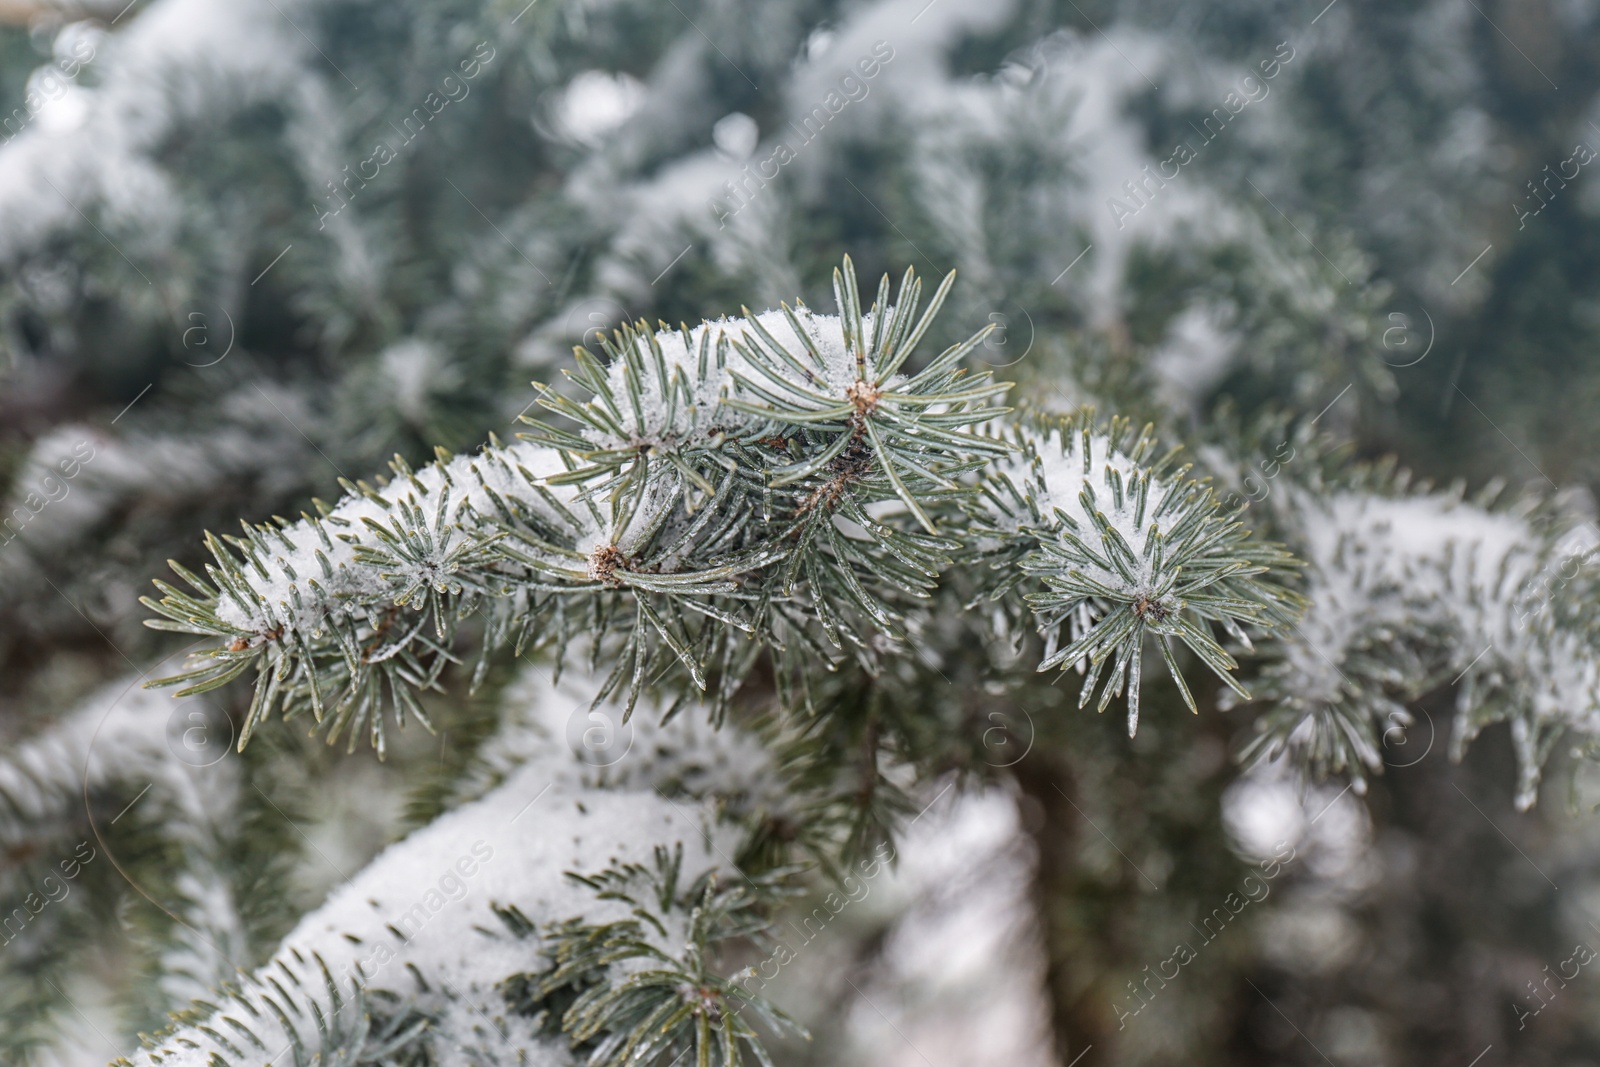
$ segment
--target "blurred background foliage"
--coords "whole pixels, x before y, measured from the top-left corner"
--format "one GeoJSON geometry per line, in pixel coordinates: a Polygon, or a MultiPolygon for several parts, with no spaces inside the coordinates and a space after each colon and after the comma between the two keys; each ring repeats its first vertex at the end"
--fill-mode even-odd
{"type": "MultiPolygon", "coordinates": [[[[1539,186],[1579,146],[1600,147],[1600,6],[1588,0],[880,0],[862,5],[803,0],[432,0],[383,3],[15,0],[0,6],[0,112],[11,114],[0,153],[0,474],[12,513],[48,466],[86,440],[94,452],[69,489],[0,546],[0,734],[17,747],[94,689],[174,649],[145,628],[136,599],[170,559],[199,564],[198,530],[296,513],[400,453],[414,464],[506,434],[571,348],[628,319],[691,321],[798,298],[828,309],[827,272],[848,251],[863,274],[961,271],[940,341],[999,324],[983,357],[1017,382],[1021,402],[1061,410],[1089,401],[1253,464],[1283,418],[1309,418],[1352,458],[1393,456],[1425,478],[1590,492],[1600,472],[1600,190],[1589,173],[1539,186]],[[1141,205],[1125,188],[1181,141],[1200,150],[1141,205]],[[1249,74],[1265,89],[1208,141],[1201,126],[1249,74]],[[812,139],[795,131],[847,77],[860,87],[812,139]],[[476,55],[468,94],[434,111],[427,99],[476,55]],[[772,178],[757,174],[782,139],[796,151],[772,178]],[[869,78],[856,65],[881,41],[893,52],[869,78]],[[396,156],[368,175],[378,141],[396,156]]],[[[922,866],[923,890],[858,916],[788,994],[818,1039],[779,1051],[786,1062],[1337,1064],[1600,1063],[1600,985],[1589,971],[1559,987],[1541,984],[1577,941],[1600,946],[1600,851],[1587,772],[1553,773],[1534,812],[1513,813],[1511,740],[1493,727],[1459,766],[1447,761],[1448,686],[1416,705],[1416,725],[1384,736],[1390,770],[1365,793],[1236,768],[1253,710],[1186,712],[1168,685],[1153,684],[1139,737],[1076,707],[1072,685],[985,689],[983,654],[947,658],[942,681],[879,687],[878,699],[967,723],[989,752],[927,744],[918,762],[992,783],[1006,802],[947,863],[922,866]],[[1141,1008],[1132,990],[1283,839],[1298,851],[1270,892],[1141,1008]],[[1011,930],[962,981],[1010,997],[962,1015],[960,986],[895,941],[962,937],[962,922],[1011,930]],[[903,1045],[851,993],[896,1003],[903,1045]],[[982,877],[1017,890],[987,899],[982,877]]],[[[248,752],[250,781],[293,781],[315,850],[247,796],[234,837],[246,884],[290,888],[249,917],[258,956],[332,883],[316,852],[356,865],[427,813],[491,718],[489,697],[443,709],[444,738],[413,738],[385,765],[275,735],[248,752]]],[[[0,950],[5,1048],[46,1062],[102,1062],[104,1049],[42,984],[75,960],[78,995],[129,1032],[159,1024],[162,1004],[136,987],[142,954],[167,920],[100,866],[36,953],[0,950]]],[[[17,844],[1,859],[8,888],[29,885],[42,858],[17,844]]],[[[137,856],[142,828],[132,819],[112,840],[137,856]]]]}

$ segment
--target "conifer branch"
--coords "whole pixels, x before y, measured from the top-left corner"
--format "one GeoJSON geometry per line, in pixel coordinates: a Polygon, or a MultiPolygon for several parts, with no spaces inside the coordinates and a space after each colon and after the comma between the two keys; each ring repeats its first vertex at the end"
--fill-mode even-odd
{"type": "Polygon", "coordinates": [[[1024,594],[1046,643],[1040,670],[1073,668],[1086,675],[1078,706],[1086,706],[1098,691],[1097,711],[1127,691],[1129,736],[1137,730],[1144,650],[1153,642],[1188,708],[1199,710],[1172,652],[1176,639],[1237,693],[1248,695],[1233,675],[1238,661],[1219,643],[1211,625],[1248,648],[1247,626],[1263,634],[1279,633],[1303,610],[1303,600],[1286,585],[1295,574],[1296,560],[1278,545],[1253,539],[1241,523],[1229,519],[1208,486],[1186,477],[1190,466],[1176,466],[1177,449],[1156,457],[1151,426],[1135,434],[1127,420],[1113,419],[1103,430],[1089,410],[1070,418],[1026,424],[1017,434],[1018,455],[996,466],[983,484],[981,521],[998,546],[989,549],[990,565],[1010,572],[992,593],[997,598],[1019,588],[1022,577],[1036,578],[1043,588],[1024,594]]]}
{"type": "MultiPolygon", "coordinates": [[[[202,1000],[174,1015],[172,1023],[161,1032],[144,1036],[147,1049],[159,1049],[167,1039],[191,1029],[213,1047],[207,1063],[216,1067],[261,1067],[280,1063],[304,1067],[435,1067],[436,1062],[425,1040],[431,1020],[411,1009],[391,1010],[386,1002],[394,996],[370,996],[360,982],[352,980],[342,986],[319,954],[308,959],[296,958],[293,967],[280,960],[274,971],[238,986],[225,986],[214,1002],[202,1000]]],[[[183,1049],[197,1049],[201,1046],[180,1036],[177,1044],[183,1049]]],[[[119,1056],[112,1067],[135,1067],[131,1060],[119,1056]]],[[[153,1063],[161,1063],[160,1053],[146,1053],[153,1063]]]]}
{"type": "Polygon", "coordinates": [[[1385,465],[1349,470],[1339,483],[1286,487],[1281,512],[1307,553],[1309,613],[1272,653],[1262,673],[1259,694],[1271,702],[1244,757],[1255,762],[1287,754],[1312,773],[1347,773],[1359,789],[1386,764],[1407,765],[1443,735],[1446,725],[1422,722],[1408,704],[1438,686],[1454,687],[1457,715],[1449,751],[1457,760],[1476,733],[1491,723],[1509,721],[1518,761],[1517,806],[1525,810],[1535,802],[1542,767],[1559,736],[1600,714],[1600,664],[1589,619],[1600,592],[1592,573],[1598,543],[1592,525],[1554,501],[1531,496],[1497,505],[1501,486],[1491,485],[1469,502],[1461,485],[1444,492],[1410,484],[1408,474],[1385,465]]]}
{"type": "Polygon", "coordinates": [[[771,656],[783,692],[808,692],[804,675],[850,654],[870,670],[907,638],[907,609],[930,597],[946,567],[983,539],[998,597],[1022,586],[1047,643],[1042,665],[1089,671],[1081,702],[1128,696],[1130,732],[1136,728],[1144,653],[1149,638],[1191,709],[1197,707],[1173,654],[1179,643],[1242,695],[1233,659],[1212,628],[1248,647],[1247,626],[1268,634],[1296,616],[1301,601],[1284,586],[1293,560],[1223,516],[1211,492],[1122,420],[1102,429],[1089,417],[994,432],[1006,410],[992,405],[1006,387],[960,367],[984,331],[907,370],[954,280],[947,276],[919,316],[920,282],[908,269],[893,304],[887,276],[864,311],[848,257],[833,278],[839,317],[816,315],[802,305],[678,330],[625,326],[604,342],[605,362],[579,348],[570,377],[587,401],[541,386],[540,402],[557,424],[534,420],[522,443],[490,442],[477,457],[441,457],[418,472],[396,457],[390,479],[346,485],[346,498],[294,523],[281,518],[208,543],[215,561],[203,579],[173,565],[191,592],[162,583],[154,626],[222,638],[186,673],[163,681],[199,693],[255,669],[257,690],[239,744],[267,717],[311,712],[331,742],[366,732],[382,753],[386,706],[431,728],[415,693],[438,687],[462,623],[481,615],[485,657],[499,647],[548,647],[559,661],[576,637],[611,666],[594,700],[624,694],[628,714],[648,681],[674,670],[710,694],[716,719],[761,652],[771,656]]]}
{"type": "Polygon", "coordinates": [[[416,471],[397,456],[388,479],[350,484],[337,507],[318,503],[318,515],[244,527],[242,536],[206,539],[214,560],[203,578],[173,564],[188,591],[160,581],[152,626],[219,638],[186,673],[162,681],[193,695],[255,670],[256,692],[239,744],[277,710],[287,719],[309,710],[331,742],[366,731],[381,753],[386,705],[430,727],[415,693],[438,686],[460,624],[482,614],[486,649],[550,645],[559,658],[580,634],[615,664],[595,700],[625,691],[630,711],[646,681],[675,666],[704,690],[711,670],[727,676],[714,696],[724,701],[752,661],[743,634],[771,652],[789,677],[848,652],[869,666],[904,633],[905,605],[926,598],[961,542],[935,532],[933,517],[958,518],[963,476],[1010,446],[973,428],[1002,412],[990,402],[1006,388],[958,366],[985,333],[948,348],[914,374],[901,373],[949,291],[950,277],[918,318],[920,284],[909,270],[892,307],[887,277],[872,308],[861,310],[849,259],[834,278],[842,317],[818,316],[801,307],[673,331],[626,326],[606,342],[607,365],[579,349],[572,380],[592,395],[582,404],[544,387],[540,402],[569,426],[534,425],[522,444],[491,443],[476,457],[449,457],[416,471]]]}
{"type": "MultiPolygon", "coordinates": [[[[656,846],[653,867],[629,863],[592,876],[568,875],[603,899],[628,905],[632,918],[597,924],[578,917],[552,924],[542,940],[550,964],[541,971],[511,975],[502,985],[513,1010],[541,1019],[546,1028],[563,1034],[592,1067],[674,1063],[693,1052],[691,1063],[739,1067],[745,1048],[765,1067],[772,1064],[754,1020],[771,1034],[807,1037],[805,1030],[774,1006],[711,970],[709,959],[721,942],[759,935],[767,926],[766,909],[788,892],[785,882],[795,872],[783,868],[740,882],[709,870],[681,889],[682,850],[656,846]]],[[[536,927],[517,911],[503,910],[497,913],[514,934],[527,938],[536,927]]]]}

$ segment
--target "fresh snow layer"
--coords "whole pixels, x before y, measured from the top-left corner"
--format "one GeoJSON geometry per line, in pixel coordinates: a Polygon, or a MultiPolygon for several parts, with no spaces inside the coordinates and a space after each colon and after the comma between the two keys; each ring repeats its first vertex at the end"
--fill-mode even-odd
{"type": "MultiPolygon", "coordinates": [[[[802,305],[792,310],[806,337],[798,335],[782,310],[769,310],[754,316],[754,321],[793,358],[819,379],[813,384],[775,353],[747,318],[729,317],[703,323],[688,331],[662,330],[654,334],[667,376],[664,381],[657,371],[649,338],[640,337],[636,350],[645,368],[637,412],[632,407],[626,382],[626,364],[619,360],[609,368],[608,381],[629,436],[603,435],[597,443],[610,449],[654,445],[680,446],[710,440],[719,433],[738,433],[762,422],[760,417],[738,412],[719,404],[724,397],[736,397],[764,405],[769,402],[737,385],[735,374],[805,410],[823,408],[818,395],[836,403],[846,398],[846,390],[859,379],[854,355],[846,348],[839,316],[816,314],[802,305]],[[741,354],[734,342],[756,349],[794,385],[776,383],[741,354]],[[689,385],[693,404],[672,403],[672,381],[679,373],[689,385]],[[727,338],[723,366],[718,366],[718,339],[727,338]],[[706,374],[700,375],[701,345],[706,347],[706,374]],[[820,368],[808,352],[807,340],[821,358],[820,368]]],[[[871,310],[862,314],[863,336],[871,338],[875,314],[871,310]]]]}
{"type": "MultiPolygon", "coordinates": [[[[345,992],[356,975],[369,990],[391,989],[408,1004],[439,1015],[434,1044],[450,1063],[451,1050],[478,1056],[485,1064],[564,1065],[572,1062],[563,1045],[532,1036],[526,1019],[508,1015],[495,985],[507,976],[541,967],[537,941],[512,938],[488,905],[514,905],[539,926],[579,915],[598,922],[626,918],[627,910],[565,877],[564,872],[593,873],[620,862],[652,865],[654,847],[684,845],[683,885],[711,867],[731,873],[735,832],[713,814],[719,808],[782,804],[782,793],[769,756],[752,737],[732,727],[712,732],[690,708],[665,727],[656,723],[663,709],[646,696],[627,725],[613,702],[589,709],[594,679],[568,677],[554,684],[547,668],[529,666],[505,692],[503,724],[479,752],[478,771],[463,783],[463,794],[480,794],[388,849],[298,924],[254,978],[289,983],[283,967],[297,974],[305,993],[327,1006],[314,956],[324,961],[345,992]]],[[[213,1047],[198,1030],[182,1033],[203,1046],[163,1057],[161,1067],[200,1067],[213,1047]]],[[[256,1031],[275,1051],[289,1039],[265,1022],[256,1031]]],[[[224,1010],[242,1021],[246,1017],[235,1003],[224,1010]]]]}
{"type": "MultiPolygon", "coordinates": [[[[1312,604],[1300,627],[1301,641],[1288,645],[1300,691],[1335,696],[1339,687],[1338,667],[1353,639],[1385,624],[1399,628],[1420,618],[1436,620],[1457,629],[1459,670],[1486,648],[1486,658],[1524,658],[1539,639],[1534,629],[1519,625],[1516,609],[1529,594],[1542,566],[1542,539],[1527,520],[1513,513],[1493,512],[1440,497],[1387,497],[1339,492],[1309,505],[1301,550],[1313,569],[1308,595],[1312,604]]],[[[1580,686],[1564,694],[1567,713],[1592,705],[1595,688],[1580,686]]]]}
{"type": "MultiPolygon", "coordinates": [[[[620,861],[651,865],[654,846],[684,844],[684,877],[692,879],[710,867],[728,868],[732,840],[695,801],[672,801],[652,792],[586,790],[557,782],[543,762],[525,765],[485,797],[446,814],[383,853],[295,927],[268,963],[254,972],[255,983],[286,982],[285,970],[300,975],[303,996],[329,1006],[313,958],[321,958],[346,991],[358,975],[369,989],[392,989],[408,1002],[442,1017],[434,1043],[501,1057],[489,1062],[560,1065],[572,1062],[560,1047],[532,1036],[528,1021],[508,1014],[495,984],[508,976],[543,966],[535,940],[515,940],[489,908],[491,903],[515,906],[538,925],[577,916],[600,922],[625,918],[626,906],[597,900],[593,892],[565,877],[567,871],[593,873],[620,861]],[[526,1059],[502,1058],[514,1051],[526,1059]]],[[[205,1067],[219,1044],[192,1027],[181,1035],[200,1047],[182,1049],[173,1039],[163,1044],[159,1061],[148,1051],[134,1059],[139,1066],[205,1067]]],[[[277,1025],[262,1020],[253,1027],[274,1052],[289,1041],[277,1025]]],[[[246,1018],[236,1004],[224,1013],[246,1018]]]]}
{"type": "MultiPolygon", "coordinates": [[[[1308,562],[1310,609],[1288,640],[1277,688],[1301,705],[1335,705],[1349,698],[1350,657],[1371,645],[1408,647],[1442,639],[1441,660],[1424,662],[1427,677],[1363,678],[1368,687],[1410,692],[1448,681],[1457,690],[1459,745],[1487,721],[1511,719],[1521,772],[1517,803],[1524,808],[1533,804],[1542,755],[1536,749],[1534,729],[1567,727],[1592,735],[1600,732],[1600,659],[1581,635],[1555,623],[1549,601],[1570,576],[1562,570],[1596,545],[1593,523],[1578,527],[1555,545],[1518,512],[1491,511],[1441,495],[1389,497],[1347,492],[1298,499],[1302,554],[1308,562]]],[[[1288,739],[1291,745],[1311,739],[1315,725],[1309,715],[1288,739]]],[[[1361,757],[1374,768],[1381,756],[1367,744],[1361,757]]],[[[1374,692],[1375,709],[1401,708],[1374,692]]]]}
{"type": "MultiPolygon", "coordinates": [[[[521,442],[477,456],[457,456],[443,464],[429,464],[408,477],[395,477],[370,495],[348,494],[328,515],[292,524],[270,542],[276,546],[286,539],[295,546],[266,558],[267,579],[247,570],[256,602],[243,604],[224,588],[218,611],[222,620],[244,631],[261,632],[283,625],[315,630],[338,601],[376,597],[393,588],[393,579],[384,579],[381,568],[360,561],[357,548],[381,546],[365,521],[391,526],[400,516],[396,505],[405,502],[421,508],[424,522],[438,532],[458,523],[463,529],[446,531],[449,541],[435,540],[439,554],[479,529],[484,519],[498,513],[489,491],[522,502],[558,524],[561,517],[534,489],[546,479],[567,469],[554,449],[521,442]],[[292,600],[295,589],[301,594],[301,605],[296,608],[292,600]],[[322,588],[320,596],[308,583],[309,578],[322,588]]],[[[576,492],[571,486],[550,486],[548,490],[565,504],[571,502],[576,492]]],[[[588,512],[581,507],[568,509],[581,520],[588,512]]]]}
{"type": "MultiPolygon", "coordinates": [[[[993,471],[1008,478],[1026,500],[1032,499],[1040,515],[1036,521],[1026,508],[1008,512],[991,504],[992,519],[1003,529],[1014,531],[1030,527],[1048,532],[1069,525],[1090,545],[1099,542],[1099,532],[1083,503],[1082,492],[1086,486],[1094,492],[1094,508],[1120,533],[1143,567],[1149,567],[1144,548],[1151,528],[1158,524],[1153,517],[1171,488],[1162,480],[1151,480],[1142,527],[1135,523],[1136,500],[1129,490],[1141,468],[1128,456],[1115,448],[1107,434],[1091,435],[1086,472],[1081,433],[1069,433],[1059,443],[1049,435],[1028,435],[1024,450],[997,462],[993,471]],[[1124,486],[1124,506],[1117,507],[1108,480],[1114,471],[1124,486]]],[[[1085,558],[1080,569],[1088,577],[1114,590],[1128,585],[1119,573],[1096,566],[1085,558]]],[[[1001,489],[997,494],[1005,501],[1010,496],[1001,489]]],[[[1148,581],[1149,574],[1135,575],[1142,582],[1148,581]]]]}
{"type": "MultiPolygon", "coordinates": [[[[619,536],[577,500],[578,487],[550,484],[548,479],[567,470],[560,451],[523,441],[426,466],[409,476],[398,476],[367,494],[348,493],[328,515],[299,522],[268,538],[274,549],[263,561],[268,577],[247,569],[246,581],[253,596],[247,604],[224,588],[218,612],[223,621],[245,632],[263,635],[281,626],[316,631],[343,600],[363,614],[371,600],[410,584],[405,568],[361,562],[358,547],[381,548],[367,521],[392,526],[402,502],[416,506],[435,535],[435,556],[423,562],[430,584],[450,584],[450,571],[442,565],[445,552],[466,537],[492,533],[498,509],[491,495],[520,502],[560,526],[569,525],[538,490],[549,491],[585,526],[574,532],[574,551],[585,557],[611,542],[626,556],[638,546],[633,538],[650,528],[673,497],[677,476],[669,472],[656,479],[644,502],[619,536]],[[275,551],[286,540],[295,547],[275,551]]],[[[636,391],[628,389],[625,360],[608,368],[609,384],[628,434],[594,433],[595,449],[682,448],[713,441],[720,434],[745,432],[765,420],[724,406],[723,399],[742,392],[736,374],[806,410],[842,401],[859,373],[836,316],[816,315],[801,307],[794,314],[822,362],[818,367],[782,311],[766,311],[755,319],[795,360],[812,369],[818,381],[780,385],[745,358],[731,342],[757,347],[792,380],[804,377],[785,363],[742,317],[701,324],[687,334],[664,329],[653,336],[662,356],[659,368],[648,337],[637,340],[644,373],[636,391]],[[688,382],[690,401],[684,404],[675,380],[688,382]],[[728,339],[720,368],[716,359],[721,338],[728,339]],[[699,373],[702,344],[706,347],[706,374],[699,373]]],[[[544,562],[570,570],[576,579],[597,576],[572,558],[551,556],[544,562]]],[[[863,333],[870,339],[875,317],[863,314],[863,333]]]]}

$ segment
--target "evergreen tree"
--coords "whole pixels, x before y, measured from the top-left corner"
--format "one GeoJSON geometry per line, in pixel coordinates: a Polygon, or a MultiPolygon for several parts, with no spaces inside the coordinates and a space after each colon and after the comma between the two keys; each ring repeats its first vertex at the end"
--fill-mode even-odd
{"type": "Polygon", "coordinates": [[[1544,778],[1584,795],[1600,711],[1589,435],[1577,401],[1594,395],[1587,188],[1597,18],[1579,6],[1392,5],[913,2],[246,2],[41,0],[2,7],[0,249],[6,372],[0,428],[0,696],[9,743],[0,758],[0,1045],[7,1062],[147,1065],[994,1062],[1467,1062],[1490,1046],[1531,1064],[1600,1057],[1599,998],[1584,988],[1593,827],[1544,778]],[[1011,925],[969,981],[1000,994],[965,1014],[904,959],[907,939],[950,937],[961,921],[1011,925]],[[873,1046],[848,1006],[885,1019],[893,1043],[873,1046]]]}

